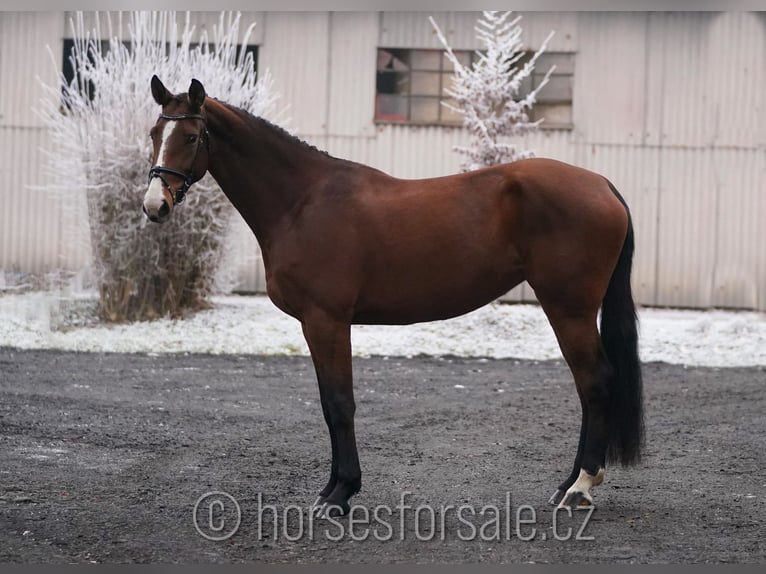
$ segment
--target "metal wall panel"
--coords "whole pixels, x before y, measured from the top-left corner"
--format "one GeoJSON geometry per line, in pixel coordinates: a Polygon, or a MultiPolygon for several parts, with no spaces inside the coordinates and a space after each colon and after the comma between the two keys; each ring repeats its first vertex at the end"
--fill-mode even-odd
{"type": "Polygon", "coordinates": [[[642,144],[649,146],[659,146],[663,144],[662,132],[663,118],[665,67],[665,40],[666,27],[661,25],[663,14],[648,13],[643,16],[646,21],[646,69],[645,76],[646,86],[644,92],[645,122],[643,139],[642,144]]]}
{"type": "Polygon", "coordinates": [[[0,126],[27,127],[41,127],[44,123],[33,111],[42,94],[40,81],[49,84],[55,82],[57,68],[60,64],[60,56],[62,48],[61,35],[63,29],[62,14],[58,12],[36,13],[0,12],[0,76],[3,80],[0,84],[0,126]],[[46,46],[50,45],[54,61],[46,46]]]}
{"type": "Polygon", "coordinates": [[[41,187],[49,181],[43,168],[43,154],[50,144],[47,130],[35,127],[0,127],[0,233],[0,267],[37,273],[58,269],[77,270],[89,260],[89,245],[87,235],[87,212],[84,208],[78,211],[77,206],[41,187]]]}
{"type": "MultiPolygon", "coordinates": [[[[111,24],[112,33],[122,40],[130,40],[129,24],[131,15],[127,12],[97,12],[89,11],[83,13],[83,20],[87,31],[99,26],[104,37],[111,24]]],[[[214,38],[213,33],[214,27],[218,26],[221,12],[209,11],[188,12],[189,21],[197,34],[207,30],[211,42],[214,38]]],[[[250,44],[261,44],[263,40],[263,28],[261,24],[264,13],[260,12],[241,12],[240,31],[243,34],[252,22],[257,22],[249,41],[250,44]]],[[[77,23],[77,12],[68,10],[65,14],[65,38],[72,38],[72,23],[77,23]]],[[[178,25],[179,34],[185,25],[187,13],[179,11],[176,16],[178,25]]],[[[234,12],[230,12],[225,15],[227,20],[233,17],[234,12]]]]}
{"type": "MultiPolygon", "coordinates": [[[[82,236],[68,232],[71,215],[62,199],[40,188],[47,182],[43,167],[43,153],[49,147],[49,135],[34,110],[43,94],[40,82],[50,84],[56,81],[56,67],[46,47],[49,43],[54,54],[60,53],[63,28],[62,12],[37,13],[0,12],[0,206],[0,267],[37,273],[57,268],[78,269],[88,260],[87,245],[74,241],[82,236]]],[[[77,230],[83,227],[81,219],[77,230]]]]}
{"type": "Polygon", "coordinates": [[[715,307],[744,307],[766,309],[763,292],[766,281],[766,228],[763,221],[766,216],[766,194],[763,189],[766,171],[766,155],[761,151],[746,151],[734,149],[716,151],[711,159],[716,194],[715,251],[709,254],[714,260],[711,303],[715,307]]]}
{"type": "MultiPolygon", "coordinates": [[[[36,194],[24,188],[34,182],[32,179],[38,171],[34,156],[26,152],[37,145],[44,133],[39,129],[16,127],[2,127],[0,131],[0,204],[4,207],[0,213],[0,247],[3,264],[16,268],[24,267],[35,271],[39,269],[39,259],[44,256],[39,248],[38,219],[29,216],[41,202],[37,201],[36,194]]],[[[57,230],[54,222],[48,221],[46,228],[56,234],[57,230]]]]}
{"type": "Polygon", "coordinates": [[[747,147],[757,143],[762,125],[758,112],[763,106],[763,86],[766,81],[766,36],[757,16],[750,13],[580,13],[580,33],[585,39],[577,54],[575,81],[575,121],[576,131],[590,142],[693,146],[716,145],[747,147]]]}
{"type": "Polygon", "coordinates": [[[578,52],[580,45],[580,38],[582,34],[579,29],[580,23],[577,12],[519,12],[523,19],[519,22],[523,30],[522,36],[526,49],[537,50],[551,31],[555,32],[548,45],[548,52],[578,52]]]}
{"type": "Polygon", "coordinates": [[[329,33],[330,13],[289,13],[269,12],[264,15],[263,22],[264,33],[263,44],[259,51],[259,70],[269,69],[274,79],[274,89],[282,95],[280,103],[289,104],[290,127],[303,136],[326,135],[329,103],[328,82],[330,66],[329,33]]]}
{"type": "MultiPolygon", "coordinates": [[[[432,15],[437,24],[451,42],[452,35],[451,30],[452,13],[448,12],[381,12],[380,16],[379,43],[380,47],[393,47],[431,49],[438,49],[442,47],[428,19],[432,15]]],[[[457,44],[453,47],[466,49],[475,47],[475,45],[465,46],[457,44]]]]}
{"type": "Polygon", "coordinates": [[[660,170],[660,198],[659,207],[657,269],[658,285],[655,303],[659,305],[676,306],[709,307],[712,303],[712,284],[714,268],[716,212],[717,208],[715,176],[713,169],[714,152],[710,149],[673,149],[662,150],[660,170]]]}
{"type": "Polygon", "coordinates": [[[711,47],[709,65],[709,83],[706,88],[714,105],[715,145],[740,148],[766,144],[766,46],[766,15],[743,12],[718,14],[711,22],[708,38],[711,47]]]}
{"type": "Polygon", "coordinates": [[[713,54],[718,50],[728,51],[729,46],[714,46],[710,41],[711,29],[715,20],[727,16],[717,13],[676,12],[653,15],[651,25],[659,28],[663,43],[662,64],[663,75],[662,92],[653,95],[661,98],[662,116],[661,146],[696,146],[714,144],[716,130],[716,111],[712,88],[718,77],[712,68],[713,54]]]}
{"type": "MultiPolygon", "coordinates": [[[[766,181],[766,151],[761,147],[759,161],[760,166],[756,172],[755,185],[749,189],[754,194],[757,199],[751,204],[755,205],[755,214],[760,220],[760,229],[761,233],[760,238],[754,237],[748,237],[746,240],[750,250],[758,253],[758,257],[754,266],[757,274],[757,281],[758,299],[756,308],[766,312],[766,251],[763,247],[766,242],[763,235],[766,231],[766,226],[763,226],[763,214],[766,213],[766,195],[763,190],[763,186],[766,181]]],[[[748,261],[747,266],[753,268],[753,261],[748,261]]],[[[733,306],[742,306],[740,302],[736,301],[733,306]]]]}
{"type": "Polygon", "coordinates": [[[330,45],[329,66],[329,105],[327,122],[329,134],[341,136],[372,136],[376,133],[373,121],[375,102],[375,94],[378,18],[378,13],[354,13],[339,12],[330,14],[329,41],[330,45]]]}
{"type": "MultiPolygon", "coordinates": [[[[430,49],[441,49],[442,45],[435,33],[428,19],[431,15],[453,49],[479,49],[484,45],[477,39],[475,29],[476,21],[482,15],[478,10],[469,12],[382,12],[380,18],[380,46],[430,49]]],[[[523,30],[522,39],[526,48],[537,49],[552,30],[556,32],[549,44],[548,51],[577,51],[578,24],[577,13],[563,12],[519,12],[515,15],[523,17],[520,22],[523,30]]]]}
{"type": "Polygon", "coordinates": [[[579,17],[579,34],[588,41],[583,41],[575,57],[574,126],[579,137],[590,143],[641,145],[644,141],[646,120],[647,61],[646,41],[647,14],[617,13],[581,13],[579,17]],[[619,57],[615,57],[614,46],[620,46],[619,57]]]}

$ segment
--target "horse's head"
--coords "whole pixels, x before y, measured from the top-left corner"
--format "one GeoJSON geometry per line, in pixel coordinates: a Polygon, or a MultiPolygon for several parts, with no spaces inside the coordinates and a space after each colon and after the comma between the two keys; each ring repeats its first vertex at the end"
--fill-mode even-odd
{"type": "Polygon", "coordinates": [[[149,172],[149,183],[143,204],[143,211],[152,222],[163,222],[168,219],[175,205],[182,202],[186,193],[191,185],[202,178],[207,171],[208,159],[208,136],[205,119],[204,104],[206,95],[203,85],[194,78],[191,83],[188,93],[175,95],[169,92],[156,75],[151,79],[151,89],[154,99],[163,108],[160,116],[150,132],[153,144],[152,166],[149,172]]]}

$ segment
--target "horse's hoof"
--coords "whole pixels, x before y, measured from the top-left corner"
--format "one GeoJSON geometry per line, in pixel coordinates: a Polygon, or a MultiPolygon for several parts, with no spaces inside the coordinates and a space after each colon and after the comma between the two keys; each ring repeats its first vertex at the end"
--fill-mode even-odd
{"type": "Polygon", "coordinates": [[[568,492],[558,505],[558,508],[569,508],[573,510],[587,510],[594,506],[592,497],[589,493],[577,490],[575,491],[568,492]]]}
{"type": "Polygon", "coordinates": [[[554,506],[558,506],[564,498],[566,492],[558,488],[555,493],[549,499],[548,504],[554,506]]]}
{"type": "Polygon", "coordinates": [[[333,503],[333,502],[325,500],[319,504],[312,507],[312,513],[314,518],[319,519],[325,519],[329,517],[335,517],[347,515],[350,509],[348,503],[342,504],[333,503]]]}

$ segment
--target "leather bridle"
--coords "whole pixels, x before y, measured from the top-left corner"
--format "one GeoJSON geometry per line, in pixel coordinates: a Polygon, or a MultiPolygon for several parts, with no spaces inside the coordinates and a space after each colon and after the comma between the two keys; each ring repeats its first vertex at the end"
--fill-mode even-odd
{"type": "Polygon", "coordinates": [[[153,178],[159,178],[164,186],[169,192],[173,202],[173,206],[183,203],[185,196],[192,184],[196,181],[193,171],[202,141],[205,141],[206,146],[209,146],[209,136],[204,116],[200,114],[186,114],[174,115],[160,114],[159,118],[169,120],[175,120],[198,119],[203,121],[204,127],[198,138],[197,147],[190,171],[184,172],[158,165],[151,166],[148,175],[149,184],[153,178]],[[179,177],[183,179],[183,185],[174,192],[171,187],[162,174],[171,174],[179,177]]]}

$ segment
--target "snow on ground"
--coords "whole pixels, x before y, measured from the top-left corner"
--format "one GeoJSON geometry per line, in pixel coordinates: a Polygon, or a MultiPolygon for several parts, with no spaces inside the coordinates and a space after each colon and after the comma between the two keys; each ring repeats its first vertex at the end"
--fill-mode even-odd
{"type": "MultiPolygon", "coordinates": [[[[26,349],[52,349],[107,352],[172,353],[308,354],[299,323],[277,310],[265,296],[221,296],[213,299],[214,308],[197,314],[185,320],[164,320],[116,325],[101,324],[95,318],[96,299],[94,294],[62,297],[49,291],[0,296],[0,345],[26,349]]],[[[551,329],[539,306],[495,303],[456,319],[405,326],[353,326],[352,333],[353,353],[358,356],[379,355],[387,356],[448,355],[545,360],[561,356],[551,329]]],[[[753,312],[701,311],[643,309],[639,311],[641,335],[641,356],[644,361],[662,361],[679,364],[709,366],[743,366],[766,365],[766,314],[753,312]]]]}

